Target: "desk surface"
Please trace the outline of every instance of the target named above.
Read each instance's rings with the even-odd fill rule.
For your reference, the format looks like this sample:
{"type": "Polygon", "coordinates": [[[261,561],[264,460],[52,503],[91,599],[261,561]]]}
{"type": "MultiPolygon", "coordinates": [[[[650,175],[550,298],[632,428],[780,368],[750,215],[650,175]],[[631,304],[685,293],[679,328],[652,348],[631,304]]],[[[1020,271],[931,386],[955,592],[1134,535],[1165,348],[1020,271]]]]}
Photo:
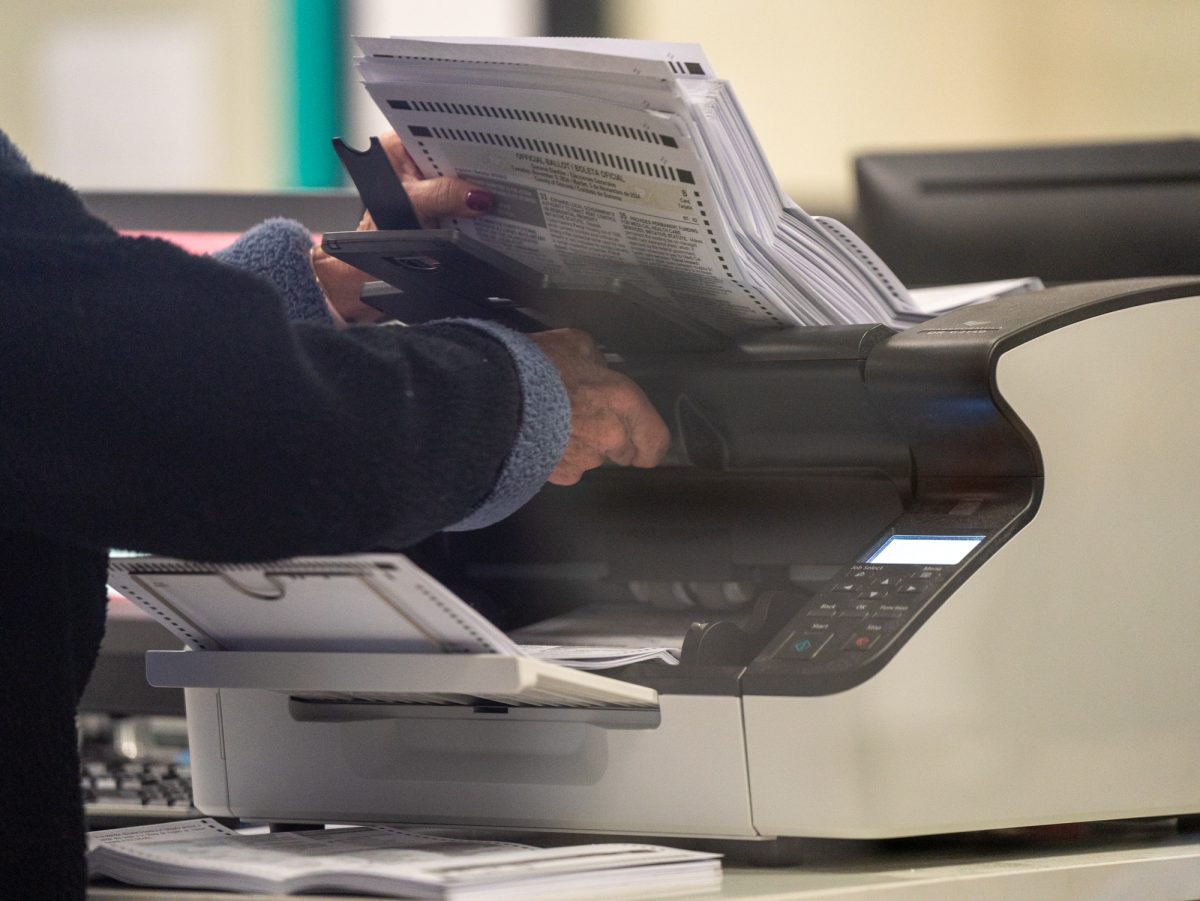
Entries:
{"type": "MultiPolygon", "coordinates": [[[[967,897],[988,901],[1040,899],[1101,901],[1137,898],[1143,901],[1184,901],[1200,897],[1200,833],[1180,834],[1171,823],[1135,824],[1123,829],[1063,838],[1044,834],[988,836],[987,840],[952,838],[905,843],[817,843],[808,861],[796,866],[763,868],[726,863],[721,891],[686,896],[697,901],[739,899],[750,901],[834,899],[844,901],[959,901],[967,897]]],[[[92,901],[226,901],[231,894],[138,889],[107,882],[92,885],[87,896],[92,901]]],[[[348,896],[304,896],[308,900],[346,901],[348,896]]]]}

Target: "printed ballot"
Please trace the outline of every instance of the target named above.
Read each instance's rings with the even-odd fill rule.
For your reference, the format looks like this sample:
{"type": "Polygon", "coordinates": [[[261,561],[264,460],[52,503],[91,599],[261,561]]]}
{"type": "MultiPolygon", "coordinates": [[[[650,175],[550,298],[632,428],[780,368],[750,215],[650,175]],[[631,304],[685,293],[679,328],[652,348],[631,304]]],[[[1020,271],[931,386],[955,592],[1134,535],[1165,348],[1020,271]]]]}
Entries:
{"type": "Polygon", "coordinates": [[[598,844],[545,848],[507,842],[456,838],[445,830],[371,826],[253,834],[238,833],[209,818],[183,822],[98,831],[88,834],[89,873],[143,886],[208,889],[268,894],[343,892],[426,899],[486,898],[490,901],[589,898],[629,899],[717,889],[722,876],[719,855],[641,844],[598,844]]]}
{"type": "Polygon", "coordinates": [[[497,200],[489,216],[450,223],[464,234],[545,277],[549,287],[592,290],[637,289],[673,316],[701,323],[726,334],[789,326],[880,322],[899,328],[927,318],[886,265],[842,223],[807,213],[782,192],[729,83],[719,79],[698,45],[602,39],[444,39],[360,38],[357,66],[365,87],[427,176],[456,174],[490,191],[497,200]]]}

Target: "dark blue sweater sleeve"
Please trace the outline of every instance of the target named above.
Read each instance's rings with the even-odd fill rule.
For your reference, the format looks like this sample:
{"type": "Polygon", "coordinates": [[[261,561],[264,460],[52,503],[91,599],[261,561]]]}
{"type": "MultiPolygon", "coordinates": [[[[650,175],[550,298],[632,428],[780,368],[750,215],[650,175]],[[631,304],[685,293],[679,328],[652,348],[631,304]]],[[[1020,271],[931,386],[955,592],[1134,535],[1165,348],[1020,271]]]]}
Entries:
{"type": "MultiPolygon", "coordinates": [[[[555,367],[540,349],[527,338],[496,323],[474,320],[457,320],[458,324],[480,329],[500,341],[511,356],[517,372],[521,399],[521,412],[515,440],[490,494],[465,518],[447,526],[447,530],[460,531],[481,528],[509,516],[536,495],[563,454],[570,431],[571,413],[566,391],[555,367]]],[[[278,217],[256,226],[214,257],[228,264],[266,277],[281,292],[289,320],[331,325],[333,320],[310,263],[311,239],[307,230],[299,223],[278,217]]]]}
{"type": "Polygon", "coordinates": [[[89,215],[66,187],[31,174],[15,152],[0,155],[0,291],[6,310],[0,343],[0,516],[10,529],[48,535],[89,547],[124,547],[188,557],[237,560],[406,546],[454,523],[478,524],[531,494],[556,461],[570,423],[560,386],[526,339],[467,322],[338,330],[316,321],[288,321],[287,296],[262,271],[240,271],[152,239],[120,237],[89,215]],[[550,431],[530,430],[544,408],[550,431]],[[515,493],[505,488],[507,478],[520,483],[515,493]],[[539,385],[555,397],[538,398],[539,385]]]}

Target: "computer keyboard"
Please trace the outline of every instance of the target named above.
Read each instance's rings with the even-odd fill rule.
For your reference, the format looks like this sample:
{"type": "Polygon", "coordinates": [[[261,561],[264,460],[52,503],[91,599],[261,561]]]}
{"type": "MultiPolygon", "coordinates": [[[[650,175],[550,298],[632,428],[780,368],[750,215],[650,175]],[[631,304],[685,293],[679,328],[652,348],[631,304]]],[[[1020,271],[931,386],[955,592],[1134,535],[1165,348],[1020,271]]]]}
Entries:
{"type": "Polygon", "coordinates": [[[201,816],[193,806],[185,721],[180,717],[138,716],[119,717],[101,714],[84,714],[79,717],[81,770],[80,783],[89,828],[111,828],[201,816]]]}
{"type": "Polygon", "coordinates": [[[81,791],[90,828],[104,828],[111,825],[134,825],[147,822],[178,819],[201,816],[192,805],[190,770],[186,765],[134,760],[115,761],[85,760],[81,768],[81,791]]]}

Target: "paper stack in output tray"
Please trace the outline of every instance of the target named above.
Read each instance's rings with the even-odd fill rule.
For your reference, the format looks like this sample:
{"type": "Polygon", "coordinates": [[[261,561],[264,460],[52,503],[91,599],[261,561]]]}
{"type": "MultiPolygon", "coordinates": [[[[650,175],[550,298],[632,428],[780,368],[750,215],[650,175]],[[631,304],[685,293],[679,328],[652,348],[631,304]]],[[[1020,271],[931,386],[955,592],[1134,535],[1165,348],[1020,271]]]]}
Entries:
{"type": "Polygon", "coordinates": [[[179,685],[278,690],[310,701],[371,703],[470,704],[483,700],[513,706],[655,707],[658,695],[652,689],[585,671],[651,660],[676,665],[678,647],[577,647],[518,644],[472,607],[402,554],[375,554],[295,558],[255,564],[216,564],[144,555],[111,559],[108,580],[113,589],[151,614],[197,655],[175,656],[168,664],[179,685]],[[312,669],[318,662],[327,669],[319,679],[312,669]]]}

